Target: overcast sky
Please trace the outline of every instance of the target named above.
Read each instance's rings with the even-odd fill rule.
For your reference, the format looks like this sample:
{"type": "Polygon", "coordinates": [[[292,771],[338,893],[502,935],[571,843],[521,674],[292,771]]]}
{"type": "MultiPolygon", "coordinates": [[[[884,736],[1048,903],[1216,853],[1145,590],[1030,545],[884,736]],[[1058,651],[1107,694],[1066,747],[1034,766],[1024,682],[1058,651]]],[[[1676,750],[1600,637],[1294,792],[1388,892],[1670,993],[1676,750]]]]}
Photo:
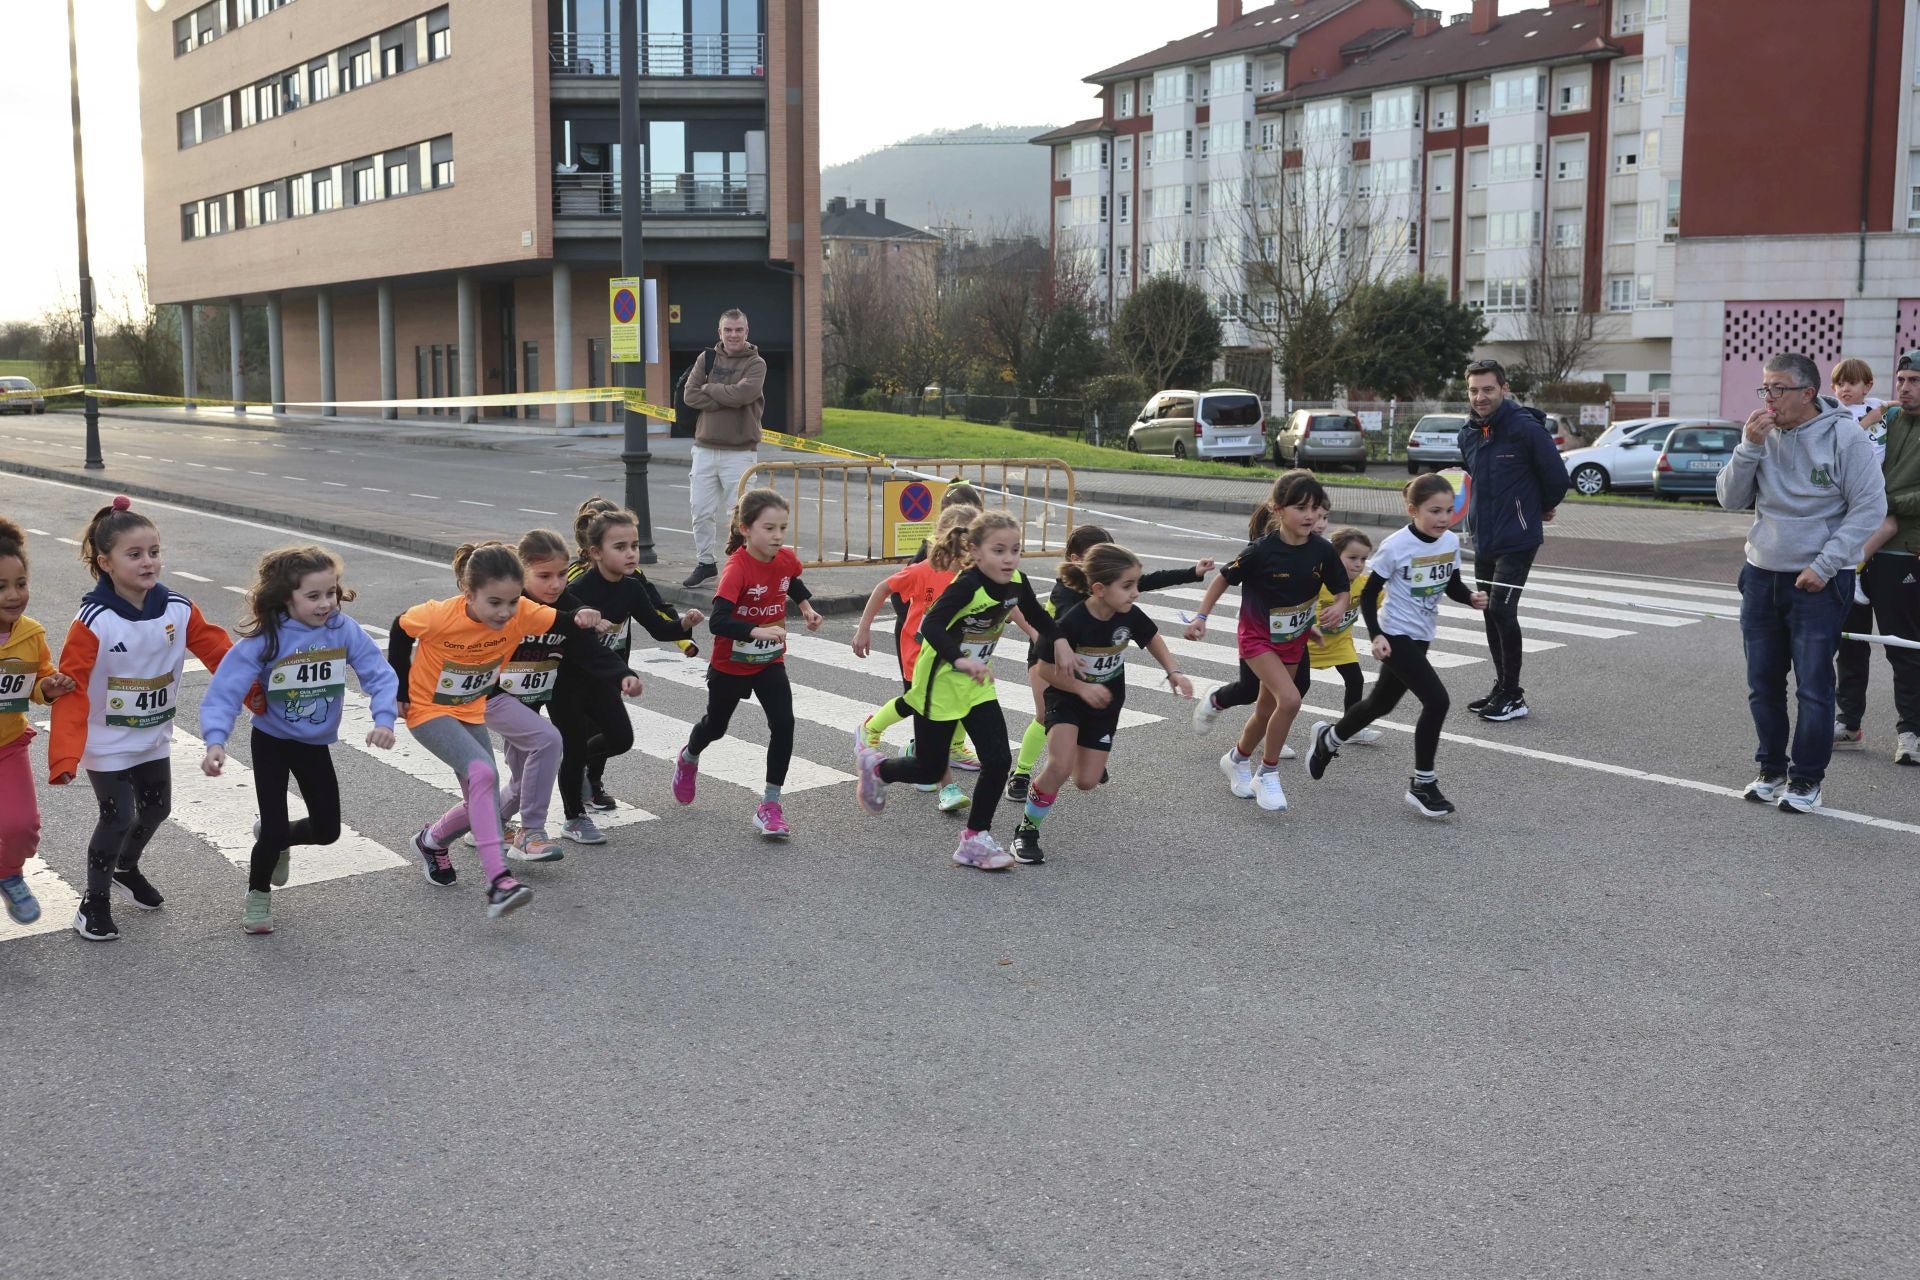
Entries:
{"type": "MultiPolygon", "coordinates": [[[[1212,24],[1215,0],[973,0],[965,6],[903,4],[896,0],[821,0],[822,164],[841,162],[929,129],[980,124],[1060,124],[1092,114],[1092,93],[1081,76],[1212,24]]],[[[8,72],[0,78],[0,123],[10,180],[8,198],[0,202],[0,241],[9,247],[0,274],[0,319],[30,318],[76,285],[77,257],[73,222],[65,6],[58,0],[0,0],[8,15],[8,72]]],[[[103,295],[130,288],[144,255],[134,10],[139,0],[77,0],[93,273],[103,295]]],[[[1450,14],[1470,7],[1469,0],[1443,0],[1435,6],[1450,14]]],[[[1539,6],[1540,0],[1503,0],[1503,11],[1539,6]]]]}

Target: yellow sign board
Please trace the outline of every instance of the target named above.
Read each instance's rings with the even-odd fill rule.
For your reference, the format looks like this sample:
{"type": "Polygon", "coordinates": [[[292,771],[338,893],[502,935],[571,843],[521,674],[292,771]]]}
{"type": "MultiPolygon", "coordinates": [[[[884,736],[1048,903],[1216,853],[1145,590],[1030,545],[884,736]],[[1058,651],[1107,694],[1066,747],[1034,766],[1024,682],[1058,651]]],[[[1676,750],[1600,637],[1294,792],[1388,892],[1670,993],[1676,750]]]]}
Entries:
{"type": "Polygon", "coordinates": [[[947,482],[935,480],[895,480],[884,483],[883,510],[883,545],[890,556],[909,557],[916,553],[923,541],[931,537],[936,527],[939,501],[947,486],[947,482]]]}
{"type": "Polygon", "coordinates": [[[640,279],[633,277],[616,277],[609,281],[610,356],[613,363],[637,363],[642,361],[641,327],[644,312],[640,279]]]}

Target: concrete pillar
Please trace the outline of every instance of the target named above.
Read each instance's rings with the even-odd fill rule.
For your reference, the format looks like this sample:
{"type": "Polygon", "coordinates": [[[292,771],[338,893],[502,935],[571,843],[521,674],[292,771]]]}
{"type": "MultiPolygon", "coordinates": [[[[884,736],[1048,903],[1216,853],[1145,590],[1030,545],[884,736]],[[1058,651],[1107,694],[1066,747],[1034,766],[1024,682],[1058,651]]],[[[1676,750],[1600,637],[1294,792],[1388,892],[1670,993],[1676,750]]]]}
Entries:
{"type": "MultiPolygon", "coordinates": [[[[571,271],[567,263],[556,261],[553,267],[553,345],[551,377],[554,390],[570,390],[572,386],[571,271]]],[[[574,405],[567,403],[555,405],[555,423],[562,430],[574,427],[574,405]]]]}
{"type": "Polygon", "coordinates": [[[192,303],[179,304],[182,363],[183,393],[186,402],[185,407],[189,412],[195,408],[194,400],[197,390],[197,383],[195,363],[195,309],[192,303]]]}
{"type": "MultiPolygon", "coordinates": [[[[459,362],[459,396],[471,396],[478,394],[477,364],[477,301],[475,280],[469,272],[457,276],[457,295],[459,362]]],[[[459,411],[459,420],[463,423],[476,423],[478,416],[477,406],[463,406],[459,411]]]]}
{"type": "MultiPolygon", "coordinates": [[[[381,281],[377,288],[378,312],[378,334],[380,369],[380,398],[387,400],[397,399],[394,302],[393,285],[388,281],[381,281]]],[[[396,408],[388,407],[380,411],[383,419],[397,419],[399,415],[396,408]]]]}
{"type": "Polygon", "coordinates": [[[285,414],[285,372],[284,363],[282,299],[278,293],[270,293],[267,300],[267,324],[270,394],[274,414],[285,414]]]}
{"type": "Polygon", "coordinates": [[[241,403],[245,398],[243,360],[243,315],[241,299],[235,298],[228,302],[228,320],[230,351],[230,378],[231,392],[230,399],[234,401],[233,412],[244,415],[245,409],[241,403]]]}
{"type": "MultiPolygon", "coordinates": [[[[331,401],[336,398],[333,318],[333,306],[330,291],[322,287],[316,294],[320,371],[320,400],[331,401]]],[[[329,405],[320,410],[321,416],[336,417],[336,410],[329,405]]]]}

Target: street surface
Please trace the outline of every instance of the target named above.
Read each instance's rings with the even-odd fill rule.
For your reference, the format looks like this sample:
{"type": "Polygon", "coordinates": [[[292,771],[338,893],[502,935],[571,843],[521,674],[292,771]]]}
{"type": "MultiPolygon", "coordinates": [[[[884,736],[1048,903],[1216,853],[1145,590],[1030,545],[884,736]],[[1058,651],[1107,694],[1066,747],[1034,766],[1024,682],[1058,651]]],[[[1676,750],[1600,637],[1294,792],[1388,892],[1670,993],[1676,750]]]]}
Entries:
{"type": "MultiPolygon", "coordinates": [[[[476,855],[457,848],[458,888],[430,887],[407,852],[410,834],[451,802],[444,769],[409,741],[383,755],[350,732],[335,751],[352,834],[333,850],[298,850],[268,938],[239,931],[253,798],[245,773],[198,774],[198,673],[176,724],[175,809],[142,863],[168,900],[160,912],[116,911],[123,941],[93,946],[67,930],[95,810],[86,787],[43,788],[42,925],[0,928],[10,1103],[0,1114],[11,1204],[0,1234],[6,1276],[1278,1276],[1914,1275],[1920,1264],[1915,1061],[1917,774],[1894,766],[1888,669],[1875,665],[1866,751],[1835,758],[1822,815],[1799,819],[1740,800],[1753,750],[1726,540],[1549,543],[1524,604],[1530,720],[1492,725],[1463,712],[1492,680],[1477,614],[1447,605],[1435,654],[1456,703],[1438,769],[1460,817],[1433,824],[1405,806],[1412,704],[1316,783],[1286,763],[1287,814],[1229,798],[1216,763],[1239,724],[1231,713],[1204,738],[1138,654],[1110,786],[1064,796],[1044,826],[1048,863],[989,877],[948,862],[961,823],[903,786],[875,818],[854,803],[850,741],[859,716],[899,689],[890,652],[854,659],[848,617],[793,646],[798,738],[785,800],[792,844],[763,844],[750,828],[766,733],[756,707],[743,706],[684,810],[669,795],[667,762],[704,706],[702,663],[642,646],[635,751],[608,770],[623,807],[609,844],[529,867],[530,909],[488,922],[476,855]]],[[[457,539],[555,525],[589,492],[619,492],[603,450],[570,472],[524,452],[361,445],[334,455],[314,436],[112,423],[107,476],[382,528],[412,518],[457,539]]],[[[136,501],[159,524],[170,582],[230,626],[261,551],[314,538],[275,525],[136,501]]],[[[32,532],[34,615],[60,640],[87,582],[71,541],[101,492],[0,473],[0,509],[32,532]]],[[[355,616],[373,628],[454,586],[438,560],[326,538],[345,557],[355,616]]],[[[1234,551],[1243,516],[1127,509],[1214,535],[1115,529],[1153,567],[1234,551]]],[[[77,420],[56,416],[0,426],[0,459],[73,468],[77,420]]],[[[1169,641],[1201,690],[1233,675],[1231,592],[1206,642],[1169,641]]],[[[664,482],[654,494],[664,581],[685,572],[685,495],[664,482]]],[[[1030,715],[1017,644],[996,657],[1010,733],[1030,715]]],[[[1292,741],[1340,706],[1338,682],[1316,684],[1292,741]]],[[[1171,633],[1200,588],[1142,598],[1171,633]]]]}

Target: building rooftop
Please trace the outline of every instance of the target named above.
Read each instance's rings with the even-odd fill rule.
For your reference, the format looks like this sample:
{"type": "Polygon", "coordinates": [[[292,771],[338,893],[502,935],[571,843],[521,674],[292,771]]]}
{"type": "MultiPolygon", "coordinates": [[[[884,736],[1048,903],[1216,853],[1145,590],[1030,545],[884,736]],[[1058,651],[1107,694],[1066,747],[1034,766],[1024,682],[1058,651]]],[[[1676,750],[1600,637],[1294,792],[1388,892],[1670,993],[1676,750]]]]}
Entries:
{"type": "MultiPolygon", "coordinates": [[[[1306,30],[1353,6],[1360,0],[1277,0],[1272,4],[1244,13],[1238,20],[1200,31],[1085,77],[1088,83],[1102,83],[1164,67],[1214,58],[1229,53],[1285,45],[1306,30]]],[[[1410,21],[1417,6],[1404,0],[1410,21]]]]}
{"type": "Polygon", "coordinates": [[[1080,137],[1113,133],[1113,128],[1103,118],[1096,116],[1048,131],[1029,140],[1033,145],[1048,145],[1080,137]]]}
{"type": "Polygon", "coordinates": [[[1259,98],[1258,105],[1263,108],[1403,84],[1462,78],[1508,67],[1620,56],[1623,50],[1606,39],[1602,6],[1568,4],[1502,15],[1491,30],[1476,34],[1465,20],[1446,25],[1428,35],[1415,37],[1407,27],[1399,37],[1377,44],[1373,53],[1334,75],[1259,98]]]}
{"type": "Polygon", "coordinates": [[[890,219],[885,216],[886,202],[884,198],[875,200],[873,210],[869,210],[865,199],[855,200],[850,207],[847,197],[833,197],[821,219],[821,237],[826,238],[890,240],[939,241],[939,236],[890,219]]]}

